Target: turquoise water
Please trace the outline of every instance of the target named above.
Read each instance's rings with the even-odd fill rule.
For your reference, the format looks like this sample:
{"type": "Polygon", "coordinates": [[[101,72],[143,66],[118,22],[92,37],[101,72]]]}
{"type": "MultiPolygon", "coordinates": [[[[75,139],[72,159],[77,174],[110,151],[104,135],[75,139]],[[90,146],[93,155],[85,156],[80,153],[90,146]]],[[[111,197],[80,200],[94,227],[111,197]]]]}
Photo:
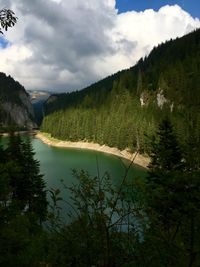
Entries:
{"type": "MultiPolygon", "coordinates": [[[[124,159],[119,158],[119,157],[100,152],[88,150],[63,148],[52,147],[42,143],[39,139],[33,138],[32,143],[34,149],[36,153],[35,157],[40,161],[41,173],[44,174],[44,178],[47,184],[47,187],[60,187],[61,183],[60,182],[62,179],[66,185],[70,185],[76,180],[72,175],[72,169],[89,171],[87,172],[92,176],[97,176],[99,171],[100,177],[104,175],[105,172],[108,172],[114,182],[119,183],[123,178],[125,174],[126,170],[130,163],[130,162],[124,159]]],[[[134,164],[129,170],[128,174],[129,180],[137,176],[144,176],[145,172],[144,168],[142,168],[134,164]]]]}
{"type": "MultiPolygon", "coordinates": [[[[69,201],[70,197],[69,192],[63,188],[62,179],[65,186],[70,186],[77,182],[75,177],[73,177],[72,173],[72,169],[76,169],[77,171],[84,170],[88,172],[92,177],[98,176],[98,172],[101,178],[106,172],[108,172],[114,184],[120,184],[125,174],[127,168],[130,164],[130,162],[124,159],[122,159],[116,156],[100,152],[88,150],[76,149],[62,148],[52,147],[35,138],[31,138],[33,148],[35,152],[35,158],[40,161],[40,169],[46,183],[47,190],[56,189],[60,189],[61,193],[61,197],[65,200],[69,201]]],[[[129,170],[128,175],[128,179],[134,179],[134,177],[145,177],[145,169],[136,165],[132,165],[129,170]]],[[[65,210],[67,210],[63,203],[60,206],[65,210]]],[[[3,142],[6,142],[7,138],[3,138],[3,142]]],[[[48,194],[48,199],[50,198],[50,194],[48,194]]]]}
{"type": "MultiPolygon", "coordinates": [[[[38,139],[32,138],[32,144],[34,149],[36,153],[35,156],[40,162],[41,169],[41,173],[44,174],[44,178],[48,189],[52,188],[61,190],[60,196],[61,196],[63,200],[66,200],[72,204],[69,191],[63,188],[64,187],[61,181],[62,179],[64,184],[68,187],[77,182],[76,178],[72,174],[72,169],[89,171],[88,172],[93,178],[99,174],[101,178],[105,172],[108,172],[114,184],[120,184],[125,174],[127,168],[130,164],[130,162],[124,159],[120,159],[119,157],[95,151],[78,149],[61,148],[53,147],[47,145],[43,143],[38,139]]],[[[134,165],[130,167],[128,174],[128,179],[134,179],[134,177],[144,177],[145,173],[145,169],[138,166],[134,165]]],[[[61,213],[63,218],[68,218],[67,221],[70,219],[66,215],[71,209],[69,205],[62,201],[57,204],[63,209],[61,213]]],[[[49,193],[48,198],[51,197],[49,193]]]]}

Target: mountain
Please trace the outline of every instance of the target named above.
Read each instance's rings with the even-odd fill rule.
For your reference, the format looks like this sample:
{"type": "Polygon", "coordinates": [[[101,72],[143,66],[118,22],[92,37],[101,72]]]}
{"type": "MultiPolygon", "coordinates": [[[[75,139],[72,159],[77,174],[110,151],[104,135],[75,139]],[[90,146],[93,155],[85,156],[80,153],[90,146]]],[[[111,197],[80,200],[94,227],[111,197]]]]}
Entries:
{"type": "Polygon", "coordinates": [[[33,107],[35,118],[36,123],[39,125],[41,124],[43,117],[43,106],[45,102],[50,96],[53,93],[51,92],[44,91],[32,90],[28,90],[28,92],[30,96],[31,102],[33,107]]]}
{"type": "Polygon", "coordinates": [[[176,133],[183,144],[188,139],[192,136],[196,143],[200,143],[200,33],[200,29],[175,40],[171,40],[156,47],[152,50],[148,57],[139,60],[137,64],[129,69],[122,71],[100,81],[82,90],[71,93],[51,96],[46,102],[45,107],[46,114],[41,127],[43,131],[51,133],[55,137],[72,141],[85,140],[101,144],[105,144],[123,149],[127,148],[132,151],[138,149],[142,152],[148,152],[148,137],[155,133],[158,124],[163,117],[169,117],[174,125],[176,133]]]}
{"type": "Polygon", "coordinates": [[[0,130],[4,130],[8,127],[13,126],[17,127],[19,129],[31,129],[37,127],[37,126],[34,120],[34,115],[33,108],[31,103],[29,94],[25,90],[23,86],[18,82],[14,80],[11,76],[7,76],[3,73],[0,73],[0,130]]]}

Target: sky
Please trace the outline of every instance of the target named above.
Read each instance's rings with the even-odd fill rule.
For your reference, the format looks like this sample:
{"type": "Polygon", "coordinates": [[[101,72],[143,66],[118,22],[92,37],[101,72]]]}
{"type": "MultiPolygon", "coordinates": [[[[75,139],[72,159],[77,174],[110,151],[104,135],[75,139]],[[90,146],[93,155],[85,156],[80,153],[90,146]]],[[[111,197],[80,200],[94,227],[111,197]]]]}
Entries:
{"type": "Polygon", "coordinates": [[[0,37],[0,71],[10,75],[21,83],[27,90],[47,90],[61,92],[67,92],[81,89],[109,75],[132,66],[142,57],[147,56],[153,47],[172,38],[180,37],[200,27],[200,0],[194,0],[82,0],[0,0],[0,8],[11,8],[16,14],[18,18],[17,25],[0,37]]]}
{"type": "Polygon", "coordinates": [[[168,5],[178,5],[183,9],[189,13],[194,17],[200,18],[200,1],[198,0],[150,0],[117,0],[116,2],[116,6],[120,13],[123,12],[134,10],[137,11],[142,11],[146,9],[153,9],[157,11],[163,6],[168,5]]]}

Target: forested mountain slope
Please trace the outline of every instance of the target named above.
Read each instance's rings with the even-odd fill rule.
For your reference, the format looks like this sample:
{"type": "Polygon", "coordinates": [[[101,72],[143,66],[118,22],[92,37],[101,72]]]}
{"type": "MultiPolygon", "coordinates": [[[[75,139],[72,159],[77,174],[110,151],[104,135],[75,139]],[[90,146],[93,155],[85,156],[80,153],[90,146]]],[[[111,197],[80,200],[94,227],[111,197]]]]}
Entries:
{"type": "Polygon", "coordinates": [[[34,114],[31,102],[28,94],[25,90],[24,87],[17,82],[11,77],[7,76],[3,73],[0,73],[0,130],[3,130],[10,126],[14,126],[21,129],[31,129],[36,126],[34,119],[34,114]]]}
{"type": "Polygon", "coordinates": [[[141,152],[148,151],[148,144],[146,136],[152,135],[161,119],[167,116],[171,119],[175,127],[177,133],[181,141],[185,141],[192,136],[196,143],[199,143],[200,128],[200,31],[199,29],[181,38],[175,40],[171,40],[153,49],[147,58],[142,59],[133,67],[128,70],[122,71],[78,92],[51,96],[46,103],[46,116],[43,121],[42,130],[50,133],[55,137],[72,141],[85,140],[117,147],[121,149],[128,148],[132,150],[139,148],[141,152]]]}

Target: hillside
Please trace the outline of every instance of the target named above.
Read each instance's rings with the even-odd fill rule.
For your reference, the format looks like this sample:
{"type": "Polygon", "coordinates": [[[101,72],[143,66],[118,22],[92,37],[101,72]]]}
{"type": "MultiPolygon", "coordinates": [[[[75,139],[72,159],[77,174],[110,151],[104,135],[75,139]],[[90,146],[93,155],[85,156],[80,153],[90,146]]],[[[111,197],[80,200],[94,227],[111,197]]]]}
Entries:
{"type": "Polygon", "coordinates": [[[42,130],[46,132],[51,133],[53,137],[72,141],[85,140],[116,147],[121,149],[128,148],[132,151],[137,148],[142,152],[148,152],[148,137],[155,133],[155,129],[162,118],[168,116],[172,121],[181,142],[184,142],[192,136],[195,141],[199,143],[200,131],[200,39],[200,30],[197,30],[181,38],[169,41],[160,45],[152,50],[148,57],[142,59],[133,67],[113,75],[78,92],[52,96],[47,100],[45,109],[46,113],[42,126],[42,130]]]}
{"type": "Polygon", "coordinates": [[[8,75],[7,77],[4,73],[0,73],[0,130],[2,131],[11,126],[15,126],[19,129],[31,129],[37,126],[34,120],[34,114],[32,106],[29,95],[25,90],[23,86],[8,75]]]}
{"type": "Polygon", "coordinates": [[[29,96],[30,94],[30,99],[33,107],[35,118],[35,122],[36,120],[37,125],[40,125],[42,121],[43,117],[43,108],[45,101],[49,98],[52,93],[50,92],[44,91],[28,90],[29,96]]]}

